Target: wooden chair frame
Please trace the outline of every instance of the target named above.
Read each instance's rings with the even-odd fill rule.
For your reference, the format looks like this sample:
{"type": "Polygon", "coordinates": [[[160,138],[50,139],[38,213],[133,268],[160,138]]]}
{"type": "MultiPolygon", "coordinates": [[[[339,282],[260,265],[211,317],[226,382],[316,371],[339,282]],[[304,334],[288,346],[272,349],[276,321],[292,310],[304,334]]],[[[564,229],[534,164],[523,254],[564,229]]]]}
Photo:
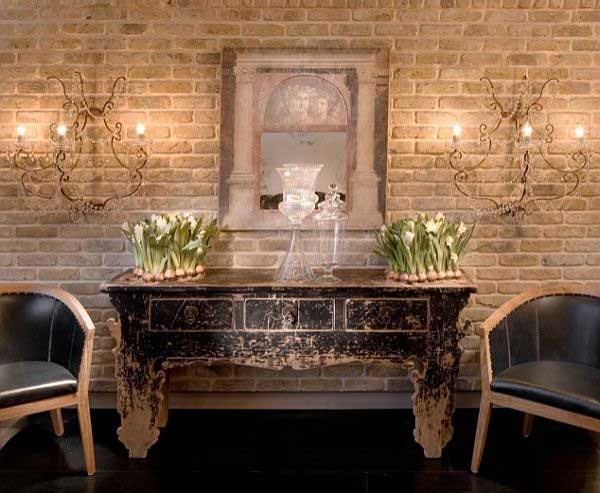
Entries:
{"type": "Polygon", "coordinates": [[[83,306],[73,295],[61,289],[39,284],[0,284],[0,295],[15,294],[34,294],[45,295],[56,299],[68,307],[72,312],[85,335],[84,339],[83,352],[77,379],[77,392],[62,396],[50,398],[0,409],[0,421],[17,418],[41,412],[50,411],[54,432],[60,437],[64,432],[61,408],[74,405],[77,407],[83,449],[86,468],[88,475],[95,474],[96,467],[89,406],[89,384],[95,327],[91,319],[83,306]]]}
{"type": "Polygon", "coordinates": [[[491,410],[493,405],[511,408],[525,413],[523,427],[523,434],[526,438],[531,432],[534,416],[538,416],[595,431],[600,433],[600,420],[587,416],[560,409],[533,401],[512,396],[492,391],[490,385],[493,377],[489,335],[498,325],[516,309],[526,303],[543,297],[559,295],[582,295],[600,298],[600,291],[588,289],[583,286],[575,285],[556,285],[554,286],[532,289],[517,296],[505,303],[483,322],[480,330],[481,384],[482,388],[480,409],[471,466],[471,472],[477,473],[479,468],[485,444],[491,414],[491,410]]]}

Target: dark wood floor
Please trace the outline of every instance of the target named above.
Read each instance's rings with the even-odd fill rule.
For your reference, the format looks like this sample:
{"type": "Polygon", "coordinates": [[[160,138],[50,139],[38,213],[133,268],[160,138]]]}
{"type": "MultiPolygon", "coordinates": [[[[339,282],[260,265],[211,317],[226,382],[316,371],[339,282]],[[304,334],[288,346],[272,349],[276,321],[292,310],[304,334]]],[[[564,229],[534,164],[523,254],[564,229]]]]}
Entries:
{"type": "Polygon", "coordinates": [[[94,492],[227,492],[349,492],[484,492],[488,493],[511,492],[600,492],[600,435],[542,420],[536,423],[533,435],[527,440],[520,436],[521,416],[509,410],[494,410],[484,461],[479,476],[468,472],[476,421],[475,410],[458,410],[455,417],[455,437],[440,460],[426,460],[412,438],[413,419],[410,411],[334,411],[305,412],[243,411],[171,411],[169,426],[146,460],[128,460],[124,449],[114,434],[119,421],[115,411],[100,410],[92,412],[98,470],[94,478],[85,477],[76,417],[72,412],[65,412],[66,432],[63,438],[53,436],[49,419],[44,415],[35,418],[33,424],[12,439],[0,453],[0,492],[94,492]]]}

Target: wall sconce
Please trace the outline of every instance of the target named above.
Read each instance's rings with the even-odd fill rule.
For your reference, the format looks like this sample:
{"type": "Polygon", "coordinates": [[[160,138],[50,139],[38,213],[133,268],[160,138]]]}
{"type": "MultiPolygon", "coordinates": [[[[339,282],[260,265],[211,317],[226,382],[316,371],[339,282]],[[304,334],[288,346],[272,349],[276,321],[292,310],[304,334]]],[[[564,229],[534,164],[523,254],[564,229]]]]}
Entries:
{"type": "Polygon", "coordinates": [[[547,148],[554,140],[554,125],[546,124],[541,131],[531,124],[531,118],[535,112],[543,112],[543,107],[540,101],[547,86],[553,82],[559,83],[557,79],[550,79],[544,82],[539,91],[533,95],[527,76],[522,78],[523,86],[513,107],[507,111],[497,98],[492,80],[484,76],[479,80],[485,84],[490,100],[486,106],[497,113],[497,118],[493,126],[483,123],[479,125],[478,144],[484,148],[483,153],[478,155],[474,165],[463,164],[463,153],[460,140],[462,129],[458,123],[454,124],[452,147],[449,157],[449,164],[455,170],[454,183],[458,191],[466,197],[489,205],[477,210],[505,220],[520,220],[538,210],[540,204],[558,201],[574,194],[580,186],[579,172],[585,170],[589,159],[584,149],[584,128],[579,124],[575,130],[577,149],[570,154],[571,166],[560,167],[549,158],[547,148]],[[502,198],[481,193],[479,185],[486,182],[476,179],[477,171],[483,167],[492,152],[494,135],[501,128],[503,121],[512,126],[514,134],[513,139],[519,164],[518,175],[511,183],[512,189],[509,195],[502,198]],[[539,195],[535,193],[532,173],[535,159],[543,168],[557,177],[555,182],[563,185],[563,192],[552,195],[539,195]]]}
{"type": "Polygon", "coordinates": [[[137,123],[135,139],[124,139],[123,124],[119,121],[112,123],[110,117],[115,105],[114,98],[118,85],[125,82],[125,77],[118,77],[113,83],[110,95],[101,106],[90,104],[84,90],[81,72],[74,72],[76,88],[70,96],[62,80],[54,76],[47,78],[59,82],[65,99],[62,108],[67,114],[68,121],[54,122],[49,125],[49,149],[45,152],[36,152],[32,143],[26,141],[26,126],[19,125],[16,130],[16,141],[8,151],[8,160],[20,173],[19,182],[27,195],[54,203],[54,199],[59,199],[59,203],[65,203],[71,220],[76,221],[91,214],[105,212],[109,203],[132,196],[138,192],[143,183],[142,170],[146,165],[150,155],[150,141],[145,138],[146,130],[144,123],[137,123]],[[96,188],[103,188],[88,177],[96,170],[83,169],[82,163],[87,158],[94,168],[91,156],[95,155],[101,158],[104,152],[116,165],[112,170],[111,179],[119,186],[107,193],[100,193],[96,188]],[[86,130],[104,134],[104,139],[87,138],[86,130]],[[118,169],[125,170],[123,176],[116,176],[118,169]]]}

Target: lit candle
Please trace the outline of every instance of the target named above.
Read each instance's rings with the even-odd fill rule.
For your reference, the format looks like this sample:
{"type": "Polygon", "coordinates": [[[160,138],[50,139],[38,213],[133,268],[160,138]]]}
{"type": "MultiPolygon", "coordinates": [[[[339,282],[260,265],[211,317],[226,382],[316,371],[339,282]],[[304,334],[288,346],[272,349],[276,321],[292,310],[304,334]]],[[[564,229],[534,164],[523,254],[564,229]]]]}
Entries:
{"type": "Polygon", "coordinates": [[[453,143],[456,147],[459,144],[460,138],[462,131],[462,130],[461,126],[457,123],[455,123],[453,127],[453,143]]]}
{"type": "Polygon", "coordinates": [[[26,130],[24,126],[17,126],[16,130],[17,136],[17,143],[21,144],[23,142],[25,135],[26,130]]]}
{"type": "Polygon", "coordinates": [[[585,131],[583,127],[579,125],[575,129],[575,135],[577,139],[579,146],[583,146],[583,141],[585,133],[585,131]]]}
{"type": "Polygon", "coordinates": [[[533,130],[529,122],[528,121],[523,125],[522,130],[523,136],[526,144],[529,144],[530,142],[533,130]]]}
{"type": "Polygon", "coordinates": [[[137,123],[136,127],[136,131],[138,138],[138,140],[142,140],[144,138],[145,132],[145,125],[142,123],[137,123]]]}
{"type": "Polygon", "coordinates": [[[57,127],[58,141],[58,142],[62,144],[64,142],[64,138],[67,132],[67,128],[65,125],[61,124],[57,127]]]}

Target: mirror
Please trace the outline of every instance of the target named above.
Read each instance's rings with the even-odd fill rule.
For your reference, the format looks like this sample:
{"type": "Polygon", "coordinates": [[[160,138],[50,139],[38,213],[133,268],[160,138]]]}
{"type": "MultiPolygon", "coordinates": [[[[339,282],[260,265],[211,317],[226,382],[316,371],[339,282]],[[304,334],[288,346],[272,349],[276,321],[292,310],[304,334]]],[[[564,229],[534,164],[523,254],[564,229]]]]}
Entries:
{"type": "Polygon", "coordinates": [[[348,208],[348,229],[368,230],[382,224],[385,199],[385,178],[387,151],[387,124],[389,51],[380,49],[330,50],[288,49],[232,49],[224,51],[221,105],[221,150],[219,206],[221,227],[230,230],[289,229],[289,224],[278,210],[282,189],[276,168],[286,163],[317,163],[325,165],[317,180],[316,189],[322,200],[329,185],[336,183],[348,208]]]}
{"type": "Polygon", "coordinates": [[[337,184],[343,200],[345,201],[348,156],[347,143],[347,137],[345,132],[298,133],[280,133],[266,132],[261,135],[260,148],[261,152],[260,167],[260,208],[264,210],[277,210],[278,205],[282,198],[282,189],[281,180],[276,170],[282,163],[323,163],[324,167],[319,174],[316,185],[316,192],[319,197],[319,201],[323,200],[328,186],[332,184],[337,184]]]}

